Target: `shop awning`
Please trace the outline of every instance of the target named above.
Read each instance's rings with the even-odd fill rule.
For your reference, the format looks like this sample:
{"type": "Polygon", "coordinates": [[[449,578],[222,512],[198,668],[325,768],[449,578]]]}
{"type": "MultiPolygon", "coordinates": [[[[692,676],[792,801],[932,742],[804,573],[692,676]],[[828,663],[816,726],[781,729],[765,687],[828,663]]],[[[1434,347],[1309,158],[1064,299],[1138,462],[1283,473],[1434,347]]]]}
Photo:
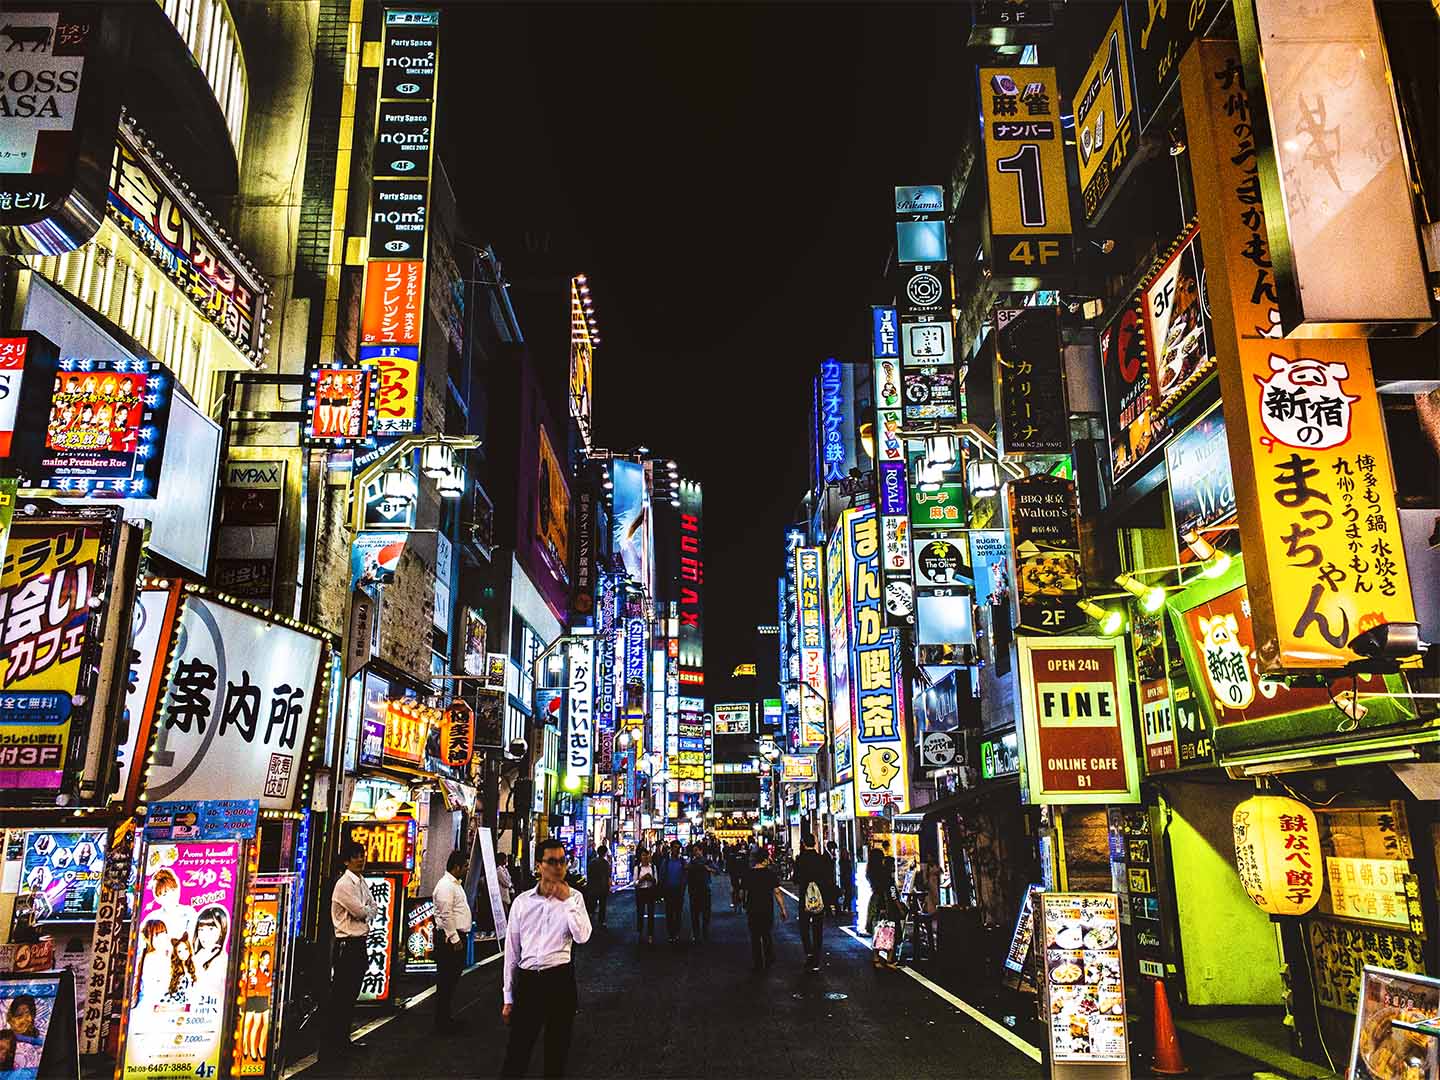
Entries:
{"type": "Polygon", "coordinates": [[[916,812],[902,817],[914,817],[918,815],[923,821],[931,821],[949,812],[970,808],[985,798],[996,795],[1015,799],[1015,805],[1019,808],[1018,791],[1018,777],[1010,777],[970,788],[917,808],[916,812]]]}

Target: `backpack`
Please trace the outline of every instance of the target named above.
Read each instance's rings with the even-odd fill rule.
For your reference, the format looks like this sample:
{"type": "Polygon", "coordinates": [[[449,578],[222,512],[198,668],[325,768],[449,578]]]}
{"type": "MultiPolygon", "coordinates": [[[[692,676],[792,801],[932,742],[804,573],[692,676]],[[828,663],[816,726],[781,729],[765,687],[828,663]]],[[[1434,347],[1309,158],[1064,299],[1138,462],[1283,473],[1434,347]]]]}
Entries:
{"type": "Polygon", "coordinates": [[[824,899],[818,882],[812,880],[807,885],[804,898],[804,910],[810,914],[819,914],[824,912],[824,899]]]}

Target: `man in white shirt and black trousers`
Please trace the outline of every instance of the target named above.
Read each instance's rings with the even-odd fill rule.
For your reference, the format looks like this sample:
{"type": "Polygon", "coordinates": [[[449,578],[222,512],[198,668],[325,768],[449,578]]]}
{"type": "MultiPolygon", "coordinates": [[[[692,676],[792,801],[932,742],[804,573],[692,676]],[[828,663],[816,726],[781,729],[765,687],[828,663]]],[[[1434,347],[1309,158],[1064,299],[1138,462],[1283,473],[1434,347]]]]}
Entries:
{"type": "Polygon", "coordinates": [[[437,971],[435,1024],[436,1032],[443,1033],[459,1031],[464,1027],[453,1018],[451,1008],[454,991],[462,970],[465,951],[465,937],[471,929],[472,915],[463,885],[468,861],[464,853],[457,849],[448,856],[447,870],[433,890],[434,916],[434,953],[437,971]]]}
{"type": "Polygon", "coordinates": [[[516,897],[510,911],[505,947],[504,998],[502,1016],[511,1029],[501,1076],[514,1077],[526,1074],[535,1042],[544,1029],[544,1076],[563,1077],[570,1046],[577,1003],[577,993],[571,954],[572,943],[586,943],[593,932],[583,896],[565,882],[567,858],[563,843],[551,837],[537,845],[538,885],[516,897]]]}
{"type": "Polygon", "coordinates": [[[350,1026],[355,1004],[360,992],[367,964],[366,935],[377,908],[369,887],[361,876],[366,862],[366,850],[360,842],[353,840],[345,844],[341,852],[346,868],[333,887],[330,907],[335,943],[328,1030],[321,1032],[320,1057],[328,1064],[338,1062],[341,1055],[350,1050],[350,1026]]]}

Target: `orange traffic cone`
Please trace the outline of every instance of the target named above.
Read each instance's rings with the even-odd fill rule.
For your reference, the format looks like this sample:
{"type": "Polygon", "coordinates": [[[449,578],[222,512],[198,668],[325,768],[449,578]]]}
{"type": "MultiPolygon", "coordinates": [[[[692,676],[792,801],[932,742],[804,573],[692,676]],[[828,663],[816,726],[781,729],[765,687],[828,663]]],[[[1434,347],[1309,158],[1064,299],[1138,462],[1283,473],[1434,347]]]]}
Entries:
{"type": "Polygon", "coordinates": [[[1151,1072],[1158,1075],[1181,1075],[1189,1071],[1183,1059],[1163,979],[1154,979],[1154,1057],[1151,1072]]]}

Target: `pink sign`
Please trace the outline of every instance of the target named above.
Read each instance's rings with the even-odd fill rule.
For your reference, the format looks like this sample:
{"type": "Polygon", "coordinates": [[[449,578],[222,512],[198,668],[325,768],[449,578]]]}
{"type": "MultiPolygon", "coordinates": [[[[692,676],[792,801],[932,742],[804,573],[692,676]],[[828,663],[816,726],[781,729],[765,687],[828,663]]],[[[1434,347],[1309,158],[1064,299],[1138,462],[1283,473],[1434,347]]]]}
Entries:
{"type": "Polygon", "coordinates": [[[145,851],[144,874],[126,1022],[122,1080],[143,1080],[163,1075],[215,1076],[226,1035],[224,1020],[226,996],[230,981],[230,946],[240,865],[240,842],[231,840],[149,844],[145,851]]]}

